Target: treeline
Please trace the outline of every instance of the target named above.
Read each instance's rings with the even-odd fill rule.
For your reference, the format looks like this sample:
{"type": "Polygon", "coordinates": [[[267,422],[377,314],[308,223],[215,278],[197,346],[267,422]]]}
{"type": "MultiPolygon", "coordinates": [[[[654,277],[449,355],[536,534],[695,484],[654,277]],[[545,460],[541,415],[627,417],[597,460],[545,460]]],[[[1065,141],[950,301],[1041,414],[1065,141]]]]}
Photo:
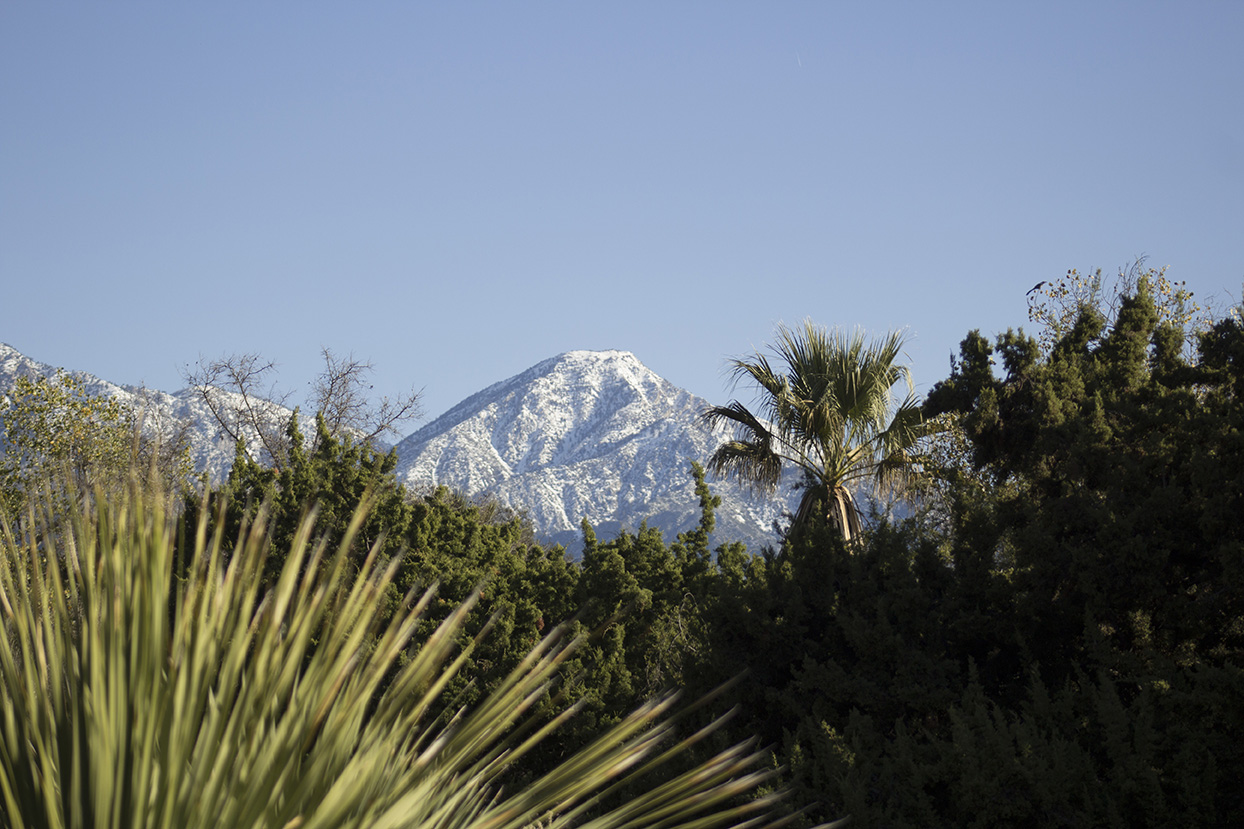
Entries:
{"type": "Polygon", "coordinates": [[[391,478],[393,459],[321,434],[314,454],[295,454],[280,474],[243,460],[218,496],[235,505],[270,502],[279,532],[291,532],[306,503],[318,503],[321,528],[335,532],[366,490],[377,498],[364,539],[387,533],[386,554],[404,553],[401,588],[438,581],[446,608],[476,590],[495,627],[473,659],[465,702],[485,693],[551,625],[568,619],[592,637],[559,692],[584,707],[566,730],[530,762],[533,774],[626,713],[638,700],[677,687],[691,700],[716,691],[701,720],[736,709],[718,742],[754,735],[770,749],[807,824],[851,815],[862,825],[1211,825],[1243,822],[1244,679],[1240,660],[1244,634],[1244,333],[1237,318],[1224,318],[1194,337],[1141,279],[1109,318],[1085,305],[1048,344],[1010,331],[991,342],[975,331],[964,340],[953,372],[928,395],[923,418],[944,426],[918,464],[929,482],[916,517],[896,524],[878,517],[861,537],[844,540],[840,525],[827,519],[796,525],[772,551],[748,552],[738,544],[708,549],[715,501],[696,466],[703,516],[699,527],[668,540],[653,526],[601,540],[586,523],[581,561],[537,544],[522,519],[442,491],[411,501],[391,478]]]}
{"type": "MultiPolygon", "coordinates": [[[[480,607],[461,634],[466,641],[490,626],[447,698],[467,707],[492,692],[550,627],[565,622],[588,638],[539,707],[546,719],[573,703],[578,715],[527,757],[517,778],[535,777],[564,759],[643,700],[672,688],[704,704],[684,714],[684,733],[734,712],[700,747],[701,755],[753,735],[768,749],[798,826],[851,816],[861,826],[1053,826],[1244,825],[1244,530],[1244,328],[1237,313],[1197,326],[1161,274],[1141,275],[1108,301],[1071,296],[1062,308],[1035,307],[1043,336],[968,334],[950,373],[922,402],[920,442],[902,447],[913,516],[899,522],[874,514],[857,534],[833,488],[769,549],[752,552],[737,544],[708,549],[715,499],[698,465],[692,468],[703,510],[699,526],[669,539],[652,526],[601,540],[586,522],[581,560],[540,544],[521,515],[441,489],[413,498],[393,478],[395,459],[317,422],[317,440],[304,441],[291,423],[288,458],[276,469],[240,456],[224,486],[186,501],[190,518],[206,508],[228,537],[265,510],[277,551],[288,549],[306,509],[315,508],[319,532],[338,538],[360,502],[371,509],[354,546],[359,565],[371,550],[401,561],[388,602],[395,613],[405,591],[436,583],[441,617],[472,595],[480,607]]],[[[1044,294],[1060,300],[1078,283],[1063,279],[1044,294]]],[[[281,568],[279,557],[269,558],[269,579],[281,568]]]]}
{"type": "Polygon", "coordinates": [[[1115,303],[1076,304],[1046,343],[1011,331],[991,342],[974,331],[964,341],[950,377],[935,387],[924,404],[925,419],[945,425],[926,464],[936,487],[922,517],[897,525],[881,521],[858,544],[844,545],[830,526],[799,530],[713,608],[709,676],[748,669],[734,696],[745,712],[740,724],[774,746],[800,801],[820,801],[819,817],[853,814],[867,825],[1048,826],[1233,825],[1243,820],[1244,609],[1244,330],[1237,314],[1192,333],[1168,283],[1157,274],[1138,279],[1115,303]]]}

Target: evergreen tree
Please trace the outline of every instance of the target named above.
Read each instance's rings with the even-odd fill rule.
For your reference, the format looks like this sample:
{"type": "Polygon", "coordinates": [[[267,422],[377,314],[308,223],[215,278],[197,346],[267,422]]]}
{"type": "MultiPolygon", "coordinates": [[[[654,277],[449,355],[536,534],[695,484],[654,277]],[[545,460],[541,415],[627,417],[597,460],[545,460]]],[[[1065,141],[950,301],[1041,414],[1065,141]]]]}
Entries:
{"type": "Polygon", "coordinates": [[[727,698],[743,712],[731,728],[758,733],[795,789],[794,802],[818,802],[802,819],[812,821],[850,815],[863,825],[1073,826],[1228,825],[1244,822],[1244,801],[1232,783],[1244,768],[1244,676],[1240,670],[1244,629],[1244,499],[1241,385],[1244,331],[1232,316],[1198,333],[1196,354],[1186,351],[1187,329],[1162,312],[1143,278],[1110,315],[1086,305],[1048,350],[1024,334],[1008,332],[991,343],[975,331],[966,338],[950,377],[931,392],[924,415],[957,419],[966,451],[946,453],[941,521],[879,522],[846,550],[832,526],[797,526],[775,553],[741,560],[719,554],[717,593],[705,616],[710,635],[709,655],[695,674],[706,681],[746,670],[727,698]],[[956,457],[970,468],[952,470],[956,457]]]}
{"type": "Polygon", "coordinates": [[[1240,589],[1244,552],[1244,408],[1238,391],[1244,333],[1235,317],[1223,319],[1199,336],[1198,358],[1185,358],[1186,330],[1169,315],[1161,315],[1148,279],[1142,278],[1109,319],[1087,304],[1044,356],[1035,340],[1009,331],[992,346],[975,331],[965,340],[952,376],[931,391],[925,413],[960,412],[976,466],[992,483],[987,493],[958,498],[952,542],[956,564],[1005,581],[1010,599],[985,605],[997,619],[1008,620],[990,637],[999,653],[1014,653],[1014,666],[980,678],[986,700],[963,708],[964,723],[988,714],[1017,752],[1019,733],[1036,733],[1042,742],[1092,769],[1099,784],[1079,804],[1077,823],[1121,825],[1241,821],[1244,801],[1232,787],[1207,785],[1225,769],[1243,769],[1244,679],[1237,668],[1244,643],[1244,594],[1240,589]],[[995,376],[990,364],[999,355],[1005,376],[995,376]]]}

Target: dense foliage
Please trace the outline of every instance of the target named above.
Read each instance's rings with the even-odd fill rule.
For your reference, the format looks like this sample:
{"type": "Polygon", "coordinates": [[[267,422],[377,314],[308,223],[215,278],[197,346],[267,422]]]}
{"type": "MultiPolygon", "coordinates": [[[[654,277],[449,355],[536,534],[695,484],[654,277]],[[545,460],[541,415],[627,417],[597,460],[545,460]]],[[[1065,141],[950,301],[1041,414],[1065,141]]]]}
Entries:
{"type": "Polygon", "coordinates": [[[1160,314],[1148,279],[1140,278],[1108,319],[1093,305],[1080,307],[1072,325],[1046,349],[1021,333],[1008,332],[991,343],[975,331],[965,339],[951,375],[930,393],[924,414],[955,426],[959,464],[941,467],[937,508],[899,526],[881,522],[849,553],[830,528],[797,530],[713,610],[711,652],[722,670],[748,668],[735,696],[747,712],[741,720],[774,747],[800,800],[820,800],[819,815],[851,814],[867,825],[1046,825],[1050,826],[1227,825],[1244,821],[1244,800],[1236,783],[1244,767],[1244,594],[1241,590],[1244,562],[1244,332],[1237,317],[1222,319],[1196,336],[1195,357],[1184,347],[1189,337],[1176,315],[1160,314]]]}
{"type": "Polygon", "coordinates": [[[136,487],[88,496],[79,507],[62,500],[31,504],[32,520],[21,533],[0,522],[0,825],[8,827],[251,827],[263,829],[371,827],[466,829],[695,827],[755,825],[771,809],[772,799],[740,799],[765,779],[757,754],[740,744],[686,770],[670,765],[698,740],[676,737],[669,696],[642,703],[572,753],[514,785],[513,774],[550,733],[532,712],[581,643],[564,627],[552,629],[474,703],[464,708],[451,690],[476,640],[459,636],[475,602],[458,603],[427,635],[418,635],[434,593],[409,593],[396,613],[386,613],[378,600],[392,585],[395,568],[374,551],[358,562],[352,554],[366,512],[357,511],[333,546],[316,539],[312,518],[303,519],[289,547],[272,548],[262,508],[247,527],[230,539],[201,520],[189,530],[194,540],[177,555],[175,522],[162,504],[148,504],[136,487]],[[260,578],[270,552],[282,560],[270,589],[260,578]],[[39,515],[56,517],[57,531],[36,527],[39,515]]]}
{"type": "MultiPolygon", "coordinates": [[[[991,341],[976,331],[965,337],[950,375],[930,392],[922,416],[941,431],[906,460],[925,473],[927,485],[903,522],[875,514],[849,542],[831,516],[796,523],[773,549],[708,548],[717,504],[698,465],[693,468],[702,509],[700,525],[669,540],[649,525],[605,540],[585,522],[582,558],[538,543],[522,515],[441,489],[416,496],[399,488],[392,474],[395,459],[320,423],[308,449],[291,423],[289,461],[276,471],[240,455],[228,482],[210,495],[207,517],[232,539],[265,503],[276,552],[293,543],[309,507],[330,539],[342,539],[359,503],[372,504],[343,560],[363,569],[369,550],[399,563],[379,608],[383,619],[400,612],[402,595],[436,582],[441,588],[383,686],[462,601],[481,607],[455,634],[470,651],[446,691],[456,704],[482,705],[549,631],[561,625],[587,639],[564,660],[565,680],[533,704],[535,723],[550,722],[566,703],[579,713],[505,774],[516,787],[549,773],[646,699],[672,688],[706,702],[679,721],[684,735],[733,709],[733,717],[675,768],[753,735],[767,751],[797,826],[849,816],[863,826],[1244,825],[1244,673],[1244,332],[1238,314],[1203,323],[1187,312],[1187,296],[1158,273],[1136,273],[1105,302],[1099,285],[1080,298],[1060,280],[1042,296],[1072,305],[1037,308],[1032,318],[1048,326],[1035,338],[1011,330],[991,341]]],[[[286,563],[276,556],[265,576],[272,584],[286,563]]]]}

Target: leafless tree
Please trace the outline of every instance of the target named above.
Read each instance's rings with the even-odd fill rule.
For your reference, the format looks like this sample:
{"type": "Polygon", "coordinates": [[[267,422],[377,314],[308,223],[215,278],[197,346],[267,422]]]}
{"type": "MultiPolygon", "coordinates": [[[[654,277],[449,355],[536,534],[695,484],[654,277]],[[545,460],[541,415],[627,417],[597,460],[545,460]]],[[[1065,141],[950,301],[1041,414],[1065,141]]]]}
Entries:
{"type": "Polygon", "coordinates": [[[321,350],[325,365],[321,373],[311,384],[310,402],[317,413],[323,417],[329,433],[334,436],[349,434],[370,444],[389,436],[398,437],[401,433],[397,426],[417,418],[421,413],[419,401],[420,393],[412,388],[410,392],[396,398],[382,397],[375,402],[369,393],[373,390],[373,385],[367,381],[375,366],[369,361],[357,359],[352,353],[340,358],[326,347],[321,350]]]}
{"type": "MultiPolygon", "coordinates": [[[[185,370],[185,379],[198,394],[223,435],[251,450],[256,446],[260,456],[255,459],[280,469],[289,455],[288,434],[290,392],[280,392],[272,379],[277,365],[253,353],[231,355],[212,361],[201,359],[196,366],[185,370]]],[[[328,348],[323,348],[324,368],[310,384],[309,404],[324,420],[329,434],[335,437],[347,436],[373,445],[386,436],[400,436],[399,426],[420,416],[419,392],[413,390],[397,398],[381,397],[377,402],[370,394],[374,386],[367,381],[374,367],[371,362],[355,358],[353,354],[340,358],[328,348]]]]}
{"type": "Polygon", "coordinates": [[[201,358],[194,368],[187,367],[183,377],[205,404],[223,435],[236,443],[240,442],[250,453],[257,441],[261,458],[255,458],[279,469],[288,457],[287,430],[289,419],[286,403],[290,396],[288,392],[279,392],[274,381],[269,381],[269,376],[275,372],[276,364],[265,360],[255,353],[229,355],[209,362],[201,358]]]}
{"type": "Polygon", "coordinates": [[[194,466],[190,454],[192,423],[187,419],[178,417],[158,402],[157,393],[143,387],[136,390],[133,406],[135,414],[135,429],[133,452],[137,470],[149,470],[161,480],[166,492],[177,492],[192,485],[194,466]]]}

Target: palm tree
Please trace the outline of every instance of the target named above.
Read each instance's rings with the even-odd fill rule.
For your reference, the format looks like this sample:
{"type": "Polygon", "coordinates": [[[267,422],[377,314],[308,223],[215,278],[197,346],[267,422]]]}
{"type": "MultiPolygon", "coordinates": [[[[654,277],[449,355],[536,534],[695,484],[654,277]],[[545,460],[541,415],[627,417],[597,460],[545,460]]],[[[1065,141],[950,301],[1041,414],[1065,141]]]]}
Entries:
{"type": "Polygon", "coordinates": [[[716,448],[707,465],[717,475],[735,478],[765,492],[774,490],[786,465],[792,465],[801,471],[803,494],[791,528],[805,524],[819,513],[849,541],[860,533],[860,516],[850,489],[864,482],[876,485],[904,482],[912,475],[912,448],[924,429],[919,404],[912,391],[909,367],[897,363],[905,340],[899,331],[869,342],[862,332],[828,331],[808,320],[795,330],[779,324],[776,344],[769,348],[777,366],[763,353],[731,361],[734,384],[747,379],[759,387],[760,407],[756,413],[737,400],[707,409],[702,416],[708,424],[734,427],[735,437],[716,448]],[[896,406],[892,388],[905,380],[909,394],[896,406]]]}

